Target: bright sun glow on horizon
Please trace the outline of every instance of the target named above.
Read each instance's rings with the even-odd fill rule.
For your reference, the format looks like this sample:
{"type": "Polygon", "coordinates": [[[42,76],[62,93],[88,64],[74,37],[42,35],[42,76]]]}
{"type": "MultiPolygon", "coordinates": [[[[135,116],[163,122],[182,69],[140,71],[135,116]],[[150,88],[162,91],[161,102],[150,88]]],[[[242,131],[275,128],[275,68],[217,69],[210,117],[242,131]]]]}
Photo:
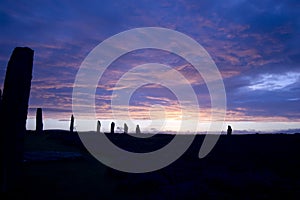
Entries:
{"type": "MultiPolygon", "coordinates": [[[[14,48],[18,46],[26,46],[34,50],[34,59],[28,112],[27,129],[35,130],[36,108],[42,108],[45,129],[61,129],[68,130],[70,115],[74,113],[76,126],[79,117],[72,109],[72,96],[75,78],[84,59],[98,44],[113,36],[134,28],[151,27],[161,27],[183,33],[202,45],[215,63],[222,76],[226,93],[226,120],[222,131],[226,132],[227,125],[231,125],[234,132],[243,131],[255,132],[264,131],[276,132],[282,130],[300,130],[300,62],[299,55],[300,15],[294,0],[280,1],[240,1],[236,0],[218,1],[160,1],[126,1],[117,3],[113,1],[95,1],[84,4],[79,0],[57,2],[46,0],[42,4],[29,1],[2,1],[0,11],[1,34],[0,65],[0,89],[3,91],[7,63],[14,48]]],[[[121,55],[111,63],[97,84],[95,95],[95,118],[100,119],[103,131],[109,131],[110,123],[114,120],[121,131],[127,113],[135,120],[129,129],[134,132],[136,123],[140,125],[143,132],[158,130],[163,122],[158,119],[167,118],[162,131],[179,131],[181,115],[179,94],[185,96],[191,94],[182,88],[184,79],[179,80],[175,72],[179,72],[188,81],[195,93],[195,97],[199,105],[199,109],[189,108],[187,103],[188,112],[199,117],[192,116],[186,120],[199,120],[200,124],[197,131],[201,132],[209,126],[210,114],[213,108],[209,89],[203,76],[195,71],[195,66],[183,57],[171,51],[151,49],[134,50],[121,55]],[[149,84],[139,88],[133,94],[128,104],[121,103],[114,105],[117,117],[112,114],[111,100],[124,97],[129,88],[137,85],[139,78],[144,85],[150,74],[156,79],[173,79],[170,85],[181,92],[174,92],[162,84],[149,84]],[[144,70],[134,68],[149,63],[157,63],[168,66],[174,70],[165,71],[168,68],[156,68],[151,73],[152,66],[144,70]],[[150,125],[149,119],[156,119],[156,123],[150,125]],[[123,76],[130,71],[131,76],[123,76]]],[[[135,37],[115,43],[117,48],[105,48],[102,55],[96,58],[110,57],[109,50],[118,51],[134,44],[140,38],[142,42],[152,39],[161,43],[169,40],[154,34],[145,34],[145,37],[135,37]]],[[[96,122],[87,120],[83,125],[84,130],[96,130],[96,122]]],[[[164,47],[176,50],[175,45],[182,44],[182,40],[167,43],[164,47]]],[[[191,128],[186,125],[183,130],[188,132],[191,128]]],[[[190,55],[189,51],[183,51],[183,55],[190,55]]],[[[90,97],[83,94],[83,101],[90,97]]],[[[89,108],[83,106],[83,111],[89,108]]],[[[191,45],[183,45],[184,48],[191,45]]],[[[91,75],[95,75],[93,70],[91,75]]]]}
{"type": "MultiPolygon", "coordinates": [[[[299,131],[300,127],[299,122],[261,122],[239,121],[225,121],[222,130],[213,130],[215,131],[219,131],[224,134],[226,133],[227,125],[231,125],[235,133],[254,133],[258,132],[263,133],[276,133],[282,131],[286,131],[286,133],[293,133],[293,131],[299,131]]],[[[143,133],[164,132],[170,132],[174,133],[178,132],[180,124],[180,120],[170,120],[164,123],[164,127],[149,127],[149,124],[151,124],[150,120],[136,120],[134,125],[128,128],[130,133],[135,133],[135,125],[139,124],[143,133]]],[[[70,122],[66,120],[61,121],[56,119],[44,119],[44,129],[56,129],[69,130],[69,126],[70,122]]],[[[116,132],[123,132],[123,125],[125,122],[121,120],[117,121],[111,120],[100,120],[102,125],[101,128],[101,132],[109,132],[110,123],[113,121],[116,123],[116,132]]],[[[84,129],[76,131],[96,131],[96,122],[93,120],[86,120],[84,123],[84,129]]],[[[199,124],[198,133],[204,133],[209,127],[211,123],[205,122],[200,122],[199,124]]],[[[35,130],[35,119],[30,117],[27,121],[27,130],[35,130]]],[[[182,133],[191,133],[187,126],[182,133]]],[[[76,128],[76,118],[75,120],[75,130],[76,128]]],[[[191,121],[191,123],[195,123],[195,121],[191,121]]]]}

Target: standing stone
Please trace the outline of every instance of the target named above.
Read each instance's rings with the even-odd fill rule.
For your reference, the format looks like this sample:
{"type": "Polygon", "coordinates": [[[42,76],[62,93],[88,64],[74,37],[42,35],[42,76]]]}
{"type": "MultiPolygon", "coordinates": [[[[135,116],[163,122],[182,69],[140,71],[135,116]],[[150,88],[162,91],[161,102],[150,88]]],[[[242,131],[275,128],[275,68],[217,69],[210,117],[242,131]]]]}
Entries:
{"type": "Polygon", "coordinates": [[[97,133],[100,133],[101,127],[101,123],[98,119],[97,124],[97,133]]]}
{"type": "Polygon", "coordinates": [[[115,123],[113,121],[111,124],[111,133],[114,133],[115,123]]]}
{"type": "Polygon", "coordinates": [[[70,133],[73,133],[74,129],[74,117],[72,113],[71,117],[70,126],[70,133]]]}
{"type": "Polygon", "coordinates": [[[0,114],[1,114],[2,100],[2,90],[0,88],[0,114]]]}
{"type": "Polygon", "coordinates": [[[228,135],[232,135],[232,129],[230,125],[228,125],[227,134],[228,135]]]}
{"type": "Polygon", "coordinates": [[[36,115],[36,133],[42,133],[43,131],[43,121],[42,112],[42,108],[37,108],[36,115]]]}
{"type": "Polygon", "coordinates": [[[127,135],[128,131],[128,127],[126,123],[124,123],[124,133],[126,133],[127,135]]]}
{"type": "Polygon", "coordinates": [[[27,47],[16,47],[13,52],[8,63],[6,73],[2,98],[2,105],[0,119],[1,149],[1,192],[10,192],[17,188],[20,184],[21,173],[22,169],[23,153],[24,138],[26,130],[26,124],[31,84],[34,51],[27,47]]]}
{"type": "Polygon", "coordinates": [[[137,125],[136,128],[136,134],[140,134],[141,133],[139,125],[137,125]]]}

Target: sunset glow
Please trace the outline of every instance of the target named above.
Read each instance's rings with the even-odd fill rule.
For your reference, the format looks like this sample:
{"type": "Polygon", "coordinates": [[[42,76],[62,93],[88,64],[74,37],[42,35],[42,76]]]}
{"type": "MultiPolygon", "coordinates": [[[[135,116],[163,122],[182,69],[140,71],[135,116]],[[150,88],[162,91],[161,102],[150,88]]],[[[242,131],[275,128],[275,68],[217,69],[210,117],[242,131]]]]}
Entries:
{"type": "MultiPolygon", "coordinates": [[[[18,3],[11,1],[2,1],[0,11],[1,34],[0,41],[0,85],[2,89],[6,67],[13,48],[17,46],[27,46],[35,50],[34,65],[27,128],[34,129],[36,108],[42,107],[46,129],[68,128],[69,119],[72,113],[72,94],[75,78],[81,64],[86,56],[100,43],[111,36],[133,28],[146,27],[162,27],[182,32],[195,40],[204,47],[216,64],[222,76],[226,92],[227,108],[225,125],[230,123],[234,130],[247,131],[260,131],[300,130],[300,72],[299,47],[300,43],[299,6],[297,1],[238,1],[234,0],[224,1],[172,1],[165,0],[161,1],[97,1],[90,3],[79,1],[66,2],[40,1],[26,1],[18,3]],[[257,123],[254,128],[251,123],[257,123]]],[[[198,132],[205,131],[209,125],[211,117],[211,97],[204,79],[189,62],[177,55],[165,51],[153,49],[144,49],[131,52],[116,59],[104,73],[98,84],[95,96],[96,116],[103,124],[103,129],[108,130],[110,121],[115,121],[121,128],[126,120],[125,115],[129,114],[133,124],[140,124],[142,129],[148,132],[157,130],[166,131],[177,131],[182,114],[182,108],[176,95],[165,86],[158,84],[146,84],[137,89],[130,98],[129,105],[120,105],[113,107],[118,111],[115,117],[111,111],[111,100],[119,97],[113,93],[117,91],[121,94],[135,82],[134,77],[129,77],[123,84],[115,85],[124,74],[138,66],[148,63],[158,63],[168,66],[182,74],[195,92],[199,105],[199,109],[188,108],[190,123],[200,122],[198,132]]],[[[176,80],[176,76],[168,71],[158,71],[154,75],[150,68],[142,73],[135,72],[136,77],[147,79],[149,72],[158,79],[172,79],[176,80]]],[[[95,130],[96,121],[90,121],[87,115],[86,130],[95,130]]],[[[182,87],[184,83],[178,80],[173,83],[178,88],[182,87]]],[[[184,127],[184,131],[189,131],[189,127],[184,127]]]]}

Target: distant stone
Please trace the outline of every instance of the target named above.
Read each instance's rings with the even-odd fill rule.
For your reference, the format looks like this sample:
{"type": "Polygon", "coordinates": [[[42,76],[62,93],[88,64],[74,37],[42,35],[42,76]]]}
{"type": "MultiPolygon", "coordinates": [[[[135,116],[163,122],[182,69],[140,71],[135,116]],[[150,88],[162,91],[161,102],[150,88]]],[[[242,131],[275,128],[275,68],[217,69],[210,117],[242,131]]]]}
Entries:
{"type": "Polygon", "coordinates": [[[97,133],[100,133],[101,127],[101,123],[98,119],[97,124],[97,133]]]}
{"type": "Polygon", "coordinates": [[[36,115],[36,133],[42,133],[43,131],[43,121],[42,112],[42,108],[37,108],[36,115]]]}
{"type": "Polygon", "coordinates": [[[124,123],[124,133],[126,133],[127,135],[128,131],[128,127],[126,123],[124,123]]]}
{"type": "Polygon", "coordinates": [[[141,132],[139,125],[137,125],[136,128],[136,134],[140,134],[141,132]]]}
{"type": "Polygon", "coordinates": [[[115,123],[113,121],[111,124],[111,132],[109,133],[114,133],[115,125],[115,123]]]}
{"type": "Polygon", "coordinates": [[[72,113],[70,123],[70,133],[73,133],[74,129],[74,117],[72,113]]]}
{"type": "Polygon", "coordinates": [[[230,125],[228,125],[227,134],[228,135],[232,135],[232,129],[230,125]]]}

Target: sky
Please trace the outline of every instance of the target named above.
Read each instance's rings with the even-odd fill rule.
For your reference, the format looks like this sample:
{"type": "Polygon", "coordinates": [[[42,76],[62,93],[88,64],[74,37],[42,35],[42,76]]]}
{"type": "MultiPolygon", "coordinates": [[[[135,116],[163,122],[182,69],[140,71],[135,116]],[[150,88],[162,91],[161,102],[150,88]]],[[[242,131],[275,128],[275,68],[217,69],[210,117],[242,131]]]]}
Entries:
{"type": "MultiPolygon", "coordinates": [[[[296,0],[229,0],[225,1],[209,0],[189,0],[181,1],[169,0],[155,1],[151,0],[83,1],[76,0],[68,1],[1,1],[0,5],[0,86],[3,87],[7,63],[14,48],[18,46],[27,46],[35,50],[27,127],[34,130],[36,108],[43,107],[44,124],[45,128],[59,128],[68,129],[69,118],[72,113],[72,93],[76,75],[82,62],[97,45],[108,38],[123,31],[143,27],[162,27],[181,32],[192,38],[202,45],[214,61],[222,76],[226,92],[227,107],[224,130],[227,124],[231,124],[234,130],[257,131],[266,131],[295,130],[300,128],[300,11],[300,3],[296,0]]],[[[103,127],[108,127],[110,121],[115,120],[111,113],[111,98],[114,98],[113,91],[121,91],[126,88],[117,88],[116,83],[128,71],[139,65],[156,62],[167,65],[181,73],[189,82],[195,92],[199,105],[199,110],[194,110],[201,118],[191,118],[190,123],[201,122],[201,132],[210,124],[211,101],[207,86],[193,66],[180,56],[165,51],[152,49],[141,49],[126,54],[118,58],[108,67],[100,81],[95,95],[97,118],[103,122],[103,127]]],[[[130,105],[119,105],[118,109],[128,113],[145,131],[157,130],[155,126],[151,127],[150,119],[164,125],[163,131],[176,131],[181,116],[180,103],[175,94],[166,87],[158,84],[148,84],[137,89],[130,98],[130,105]]],[[[120,113],[117,125],[121,130],[124,122],[120,113]]],[[[96,122],[86,122],[87,129],[94,129],[96,122]]],[[[184,130],[189,131],[188,125],[184,130]]]]}

